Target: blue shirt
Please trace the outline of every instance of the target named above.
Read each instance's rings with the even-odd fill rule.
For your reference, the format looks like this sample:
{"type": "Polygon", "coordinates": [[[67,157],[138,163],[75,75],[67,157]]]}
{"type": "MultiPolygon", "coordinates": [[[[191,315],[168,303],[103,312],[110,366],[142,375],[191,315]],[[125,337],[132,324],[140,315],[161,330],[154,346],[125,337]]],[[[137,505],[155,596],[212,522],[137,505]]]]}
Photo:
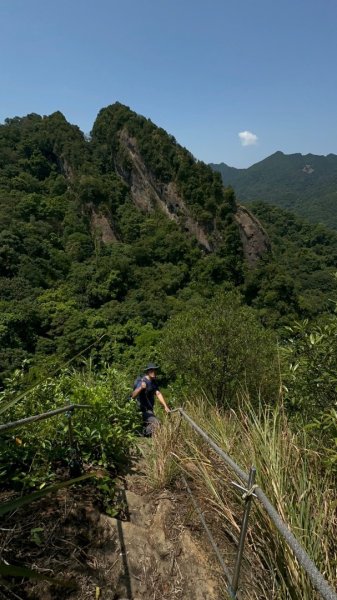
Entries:
{"type": "Polygon", "coordinates": [[[140,386],[142,382],[146,382],[146,389],[142,389],[138,395],[137,399],[141,412],[145,412],[149,411],[153,412],[154,405],[156,392],[159,390],[158,386],[155,380],[149,379],[144,376],[137,378],[134,384],[134,390],[140,386]]]}

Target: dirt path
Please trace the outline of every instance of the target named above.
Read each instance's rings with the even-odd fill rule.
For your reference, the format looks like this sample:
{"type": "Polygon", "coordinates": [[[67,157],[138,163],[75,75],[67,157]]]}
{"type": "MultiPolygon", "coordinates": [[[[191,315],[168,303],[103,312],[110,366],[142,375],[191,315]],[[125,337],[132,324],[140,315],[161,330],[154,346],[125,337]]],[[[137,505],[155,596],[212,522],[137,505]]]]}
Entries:
{"type": "Polygon", "coordinates": [[[119,493],[119,501],[123,508],[124,520],[116,519],[101,515],[100,524],[103,529],[108,530],[115,547],[113,559],[115,590],[114,600],[181,600],[185,599],[206,600],[219,600],[224,597],[219,588],[219,576],[206,557],[205,551],[180,521],[176,504],[178,500],[174,495],[165,491],[157,495],[140,492],[144,486],[144,476],[142,472],[144,458],[135,463],[133,470],[120,484],[119,493]]]}

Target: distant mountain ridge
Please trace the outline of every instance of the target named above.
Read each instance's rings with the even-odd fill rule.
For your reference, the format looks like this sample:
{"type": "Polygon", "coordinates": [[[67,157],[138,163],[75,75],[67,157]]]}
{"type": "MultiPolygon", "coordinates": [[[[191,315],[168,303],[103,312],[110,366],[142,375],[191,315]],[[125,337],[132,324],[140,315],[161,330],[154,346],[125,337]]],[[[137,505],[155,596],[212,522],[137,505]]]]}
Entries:
{"type": "Polygon", "coordinates": [[[239,169],[229,166],[224,163],[209,165],[216,171],[221,173],[224,185],[231,185],[234,189],[240,202],[264,201],[291,210],[313,222],[321,222],[337,230],[337,155],[331,154],[324,156],[311,154],[303,155],[299,153],[287,155],[279,151],[246,169],[239,169]]]}

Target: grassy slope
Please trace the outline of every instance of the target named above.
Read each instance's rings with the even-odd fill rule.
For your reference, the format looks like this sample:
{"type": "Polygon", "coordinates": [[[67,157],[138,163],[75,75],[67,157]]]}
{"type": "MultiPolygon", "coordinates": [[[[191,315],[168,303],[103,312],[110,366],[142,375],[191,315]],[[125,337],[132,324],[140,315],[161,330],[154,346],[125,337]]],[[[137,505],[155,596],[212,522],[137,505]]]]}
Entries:
{"type": "MultiPolygon", "coordinates": [[[[247,401],[241,411],[222,413],[200,398],[188,403],[185,410],[246,472],[253,463],[257,469],[257,481],[317,566],[334,587],[337,581],[336,564],[337,551],[333,541],[336,537],[337,523],[333,517],[334,481],[323,474],[320,468],[321,457],[308,449],[304,433],[292,433],[281,405],[272,411],[268,409],[255,411],[247,401]]],[[[234,475],[184,421],[177,435],[178,416],[172,415],[161,434],[154,440],[153,455],[148,465],[148,477],[154,488],[162,488],[174,484],[182,468],[205,511],[207,520],[218,540],[225,555],[229,541],[237,540],[242,510],[242,500],[231,484],[234,475]]],[[[256,576],[250,597],[267,597],[271,600],[312,600],[318,598],[309,580],[276,530],[260,504],[255,502],[246,545],[244,569],[255,569],[256,576]],[[266,567],[269,575],[274,574],[271,582],[265,572],[266,567]]]]}

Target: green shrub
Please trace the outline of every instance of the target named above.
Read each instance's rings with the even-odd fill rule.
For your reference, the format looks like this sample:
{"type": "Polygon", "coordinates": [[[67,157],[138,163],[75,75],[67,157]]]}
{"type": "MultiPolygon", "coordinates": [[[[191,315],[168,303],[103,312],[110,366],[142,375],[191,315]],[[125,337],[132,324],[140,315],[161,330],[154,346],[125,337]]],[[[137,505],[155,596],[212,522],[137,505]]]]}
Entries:
{"type": "Polygon", "coordinates": [[[315,325],[306,320],[287,328],[288,332],[288,338],[282,349],[281,355],[282,361],[282,373],[287,404],[289,410],[298,413],[307,420],[316,416],[321,411],[332,408],[337,400],[337,320],[335,316],[331,316],[320,324],[315,325]]]}
{"type": "MultiPolygon", "coordinates": [[[[128,399],[129,386],[127,378],[123,373],[112,368],[108,368],[96,374],[88,370],[81,372],[65,370],[57,377],[47,379],[25,395],[2,415],[4,423],[58,408],[67,404],[86,404],[89,408],[75,409],[72,418],[74,445],[84,463],[113,470],[126,461],[136,433],[139,428],[139,415],[135,402],[128,399]]],[[[1,437],[0,483],[20,488],[31,488],[45,484],[56,477],[55,469],[60,470],[73,460],[74,450],[71,446],[69,435],[69,415],[66,413],[43,421],[32,423],[9,432],[1,437]]],[[[21,372],[17,372],[9,387],[2,394],[0,401],[0,408],[15,395],[21,372]]]]}
{"type": "Polygon", "coordinates": [[[163,331],[161,347],[162,363],[169,374],[180,378],[187,393],[205,391],[211,400],[221,405],[233,405],[239,392],[271,402],[276,397],[279,387],[278,365],[275,338],[260,325],[253,310],[242,305],[238,293],[218,293],[213,299],[183,311],[169,321],[163,331]]]}

